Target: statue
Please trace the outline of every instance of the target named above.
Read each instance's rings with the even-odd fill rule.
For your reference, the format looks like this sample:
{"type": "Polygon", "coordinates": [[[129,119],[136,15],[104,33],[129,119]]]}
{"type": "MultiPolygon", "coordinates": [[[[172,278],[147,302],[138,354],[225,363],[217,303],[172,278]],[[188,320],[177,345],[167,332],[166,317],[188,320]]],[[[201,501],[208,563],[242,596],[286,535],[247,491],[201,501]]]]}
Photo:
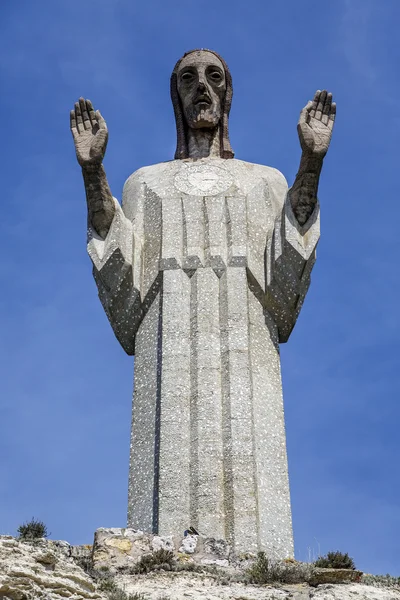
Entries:
{"type": "Polygon", "coordinates": [[[125,183],[121,207],[111,194],[103,166],[108,134],[105,121],[89,100],[80,99],[71,113],[71,126],[78,161],[82,168],[88,207],[88,249],[101,302],[118,339],[127,354],[136,355],[129,484],[128,527],[165,535],[180,534],[192,526],[202,535],[226,540],[236,552],[263,550],[278,559],[293,556],[293,543],[279,352],[279,344],[287,341],[296,321],[309,286],[319,232],[318,180],[332,133],[336,110],[331,94],[320,90],[301,112],[298,129],[302,152],[300,168],[292,188],[278,170],[234,159],[228,132],[228,119],[232,97],[232,82],[228,67],[219,55],[209,50],[196,50],[186,53],[176,65],[171,78],[171,93],[177,125],[177,145],[175,160],[139,169],[125,183]]]}

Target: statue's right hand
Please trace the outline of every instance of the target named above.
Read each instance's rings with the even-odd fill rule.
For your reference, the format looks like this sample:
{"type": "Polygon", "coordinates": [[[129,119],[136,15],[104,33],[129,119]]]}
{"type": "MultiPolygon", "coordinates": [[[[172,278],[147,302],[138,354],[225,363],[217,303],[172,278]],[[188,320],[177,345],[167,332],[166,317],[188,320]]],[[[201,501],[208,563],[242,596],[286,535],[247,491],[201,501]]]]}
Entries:
{"type": "Polygon", "coordinates": [[[70,125],[75,145],[77,160],[82,167],[94,167],[101,164],[105,154],[108,138],[108,131],[105,121],[98,110],[95,112],[91,101],[81,98],[75,104],[75,108],[70,113],[70,125]]]}

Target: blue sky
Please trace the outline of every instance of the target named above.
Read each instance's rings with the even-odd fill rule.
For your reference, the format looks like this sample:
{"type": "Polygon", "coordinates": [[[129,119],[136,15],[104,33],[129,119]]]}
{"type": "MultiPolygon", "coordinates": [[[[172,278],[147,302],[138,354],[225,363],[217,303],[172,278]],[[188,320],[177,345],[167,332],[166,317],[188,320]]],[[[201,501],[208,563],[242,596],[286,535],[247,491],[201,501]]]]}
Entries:
{"type": "Polygon", "coordinates": [[[320,187],[322,234],[311,288],[291,340],[281,348],[296,556],[303,560],[335,548],[349,553],[364,571],[399,575],[400,532],[399,433],[400,350],[399,275],[399,77],[400,46],[397,40],[400,6],[396,0],[342,0],[321,4],[305,0],[217,0],[210,4],[184,0],[149,0],[141,4],[124,0],[87,0],[79,4],[60,0],[22,0],[0,6],[1,133],[2,199],[0,276],[3,286],[0,298],[0,532],[14,534],[19,524],[34,515],[47,523],[52,538],[90,544],[96,527],[125,525],[133,360],[119,347],[98,300],[85,247],[86,211],[84,190],[68,127],[68,112],[80,95],[90,98],[106,119],[110,133],[105,166],[114,196],[120,198],[124,180],[139,167],[172,159],[175,146],[174,119],[169,97],[169,77],[176,60],[186,51],[199,46],[215,49],[227,60],[233,76],[234,94],[230,124],[231,142],[237,158],[276,167],[292,182],[301,156],[296,130],[298,113],[318,88],[333,91],[339,109],[332,143],[323,170],[320,187]]]}

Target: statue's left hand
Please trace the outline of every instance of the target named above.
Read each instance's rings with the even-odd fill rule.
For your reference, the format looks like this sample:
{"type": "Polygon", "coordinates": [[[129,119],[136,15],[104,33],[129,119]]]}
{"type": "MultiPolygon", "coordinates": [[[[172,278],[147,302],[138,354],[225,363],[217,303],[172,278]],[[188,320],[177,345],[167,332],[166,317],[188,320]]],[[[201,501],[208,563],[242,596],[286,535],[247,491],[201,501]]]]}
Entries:
{"type": "Polygon", "coordinates": [[[314,155],[316,157],[323,158],[327,152],[331,138],[336,112],[336,103],[332,102],[332,95],[325,90],[321,91],[318,90],[315,94],[313,101],[308,102],[301,112],[299,121],[297,125],[300,142],[303,152],[314,155]]]}

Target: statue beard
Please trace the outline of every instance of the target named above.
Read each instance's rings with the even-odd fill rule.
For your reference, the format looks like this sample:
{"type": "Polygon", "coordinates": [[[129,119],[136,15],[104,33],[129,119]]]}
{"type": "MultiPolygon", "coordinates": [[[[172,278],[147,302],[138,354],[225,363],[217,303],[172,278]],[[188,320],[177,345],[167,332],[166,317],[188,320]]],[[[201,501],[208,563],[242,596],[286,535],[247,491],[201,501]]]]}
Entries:
{"type": "Polygon", "coordinates": [[[219,123],[220,119],[220,112],[212,107],[208,106],[207,107],[199,106],[194,105],[188,108],[186,115],[186,121],[188,126],[193,129],[213,129],[217,127],[219,123]]]}

